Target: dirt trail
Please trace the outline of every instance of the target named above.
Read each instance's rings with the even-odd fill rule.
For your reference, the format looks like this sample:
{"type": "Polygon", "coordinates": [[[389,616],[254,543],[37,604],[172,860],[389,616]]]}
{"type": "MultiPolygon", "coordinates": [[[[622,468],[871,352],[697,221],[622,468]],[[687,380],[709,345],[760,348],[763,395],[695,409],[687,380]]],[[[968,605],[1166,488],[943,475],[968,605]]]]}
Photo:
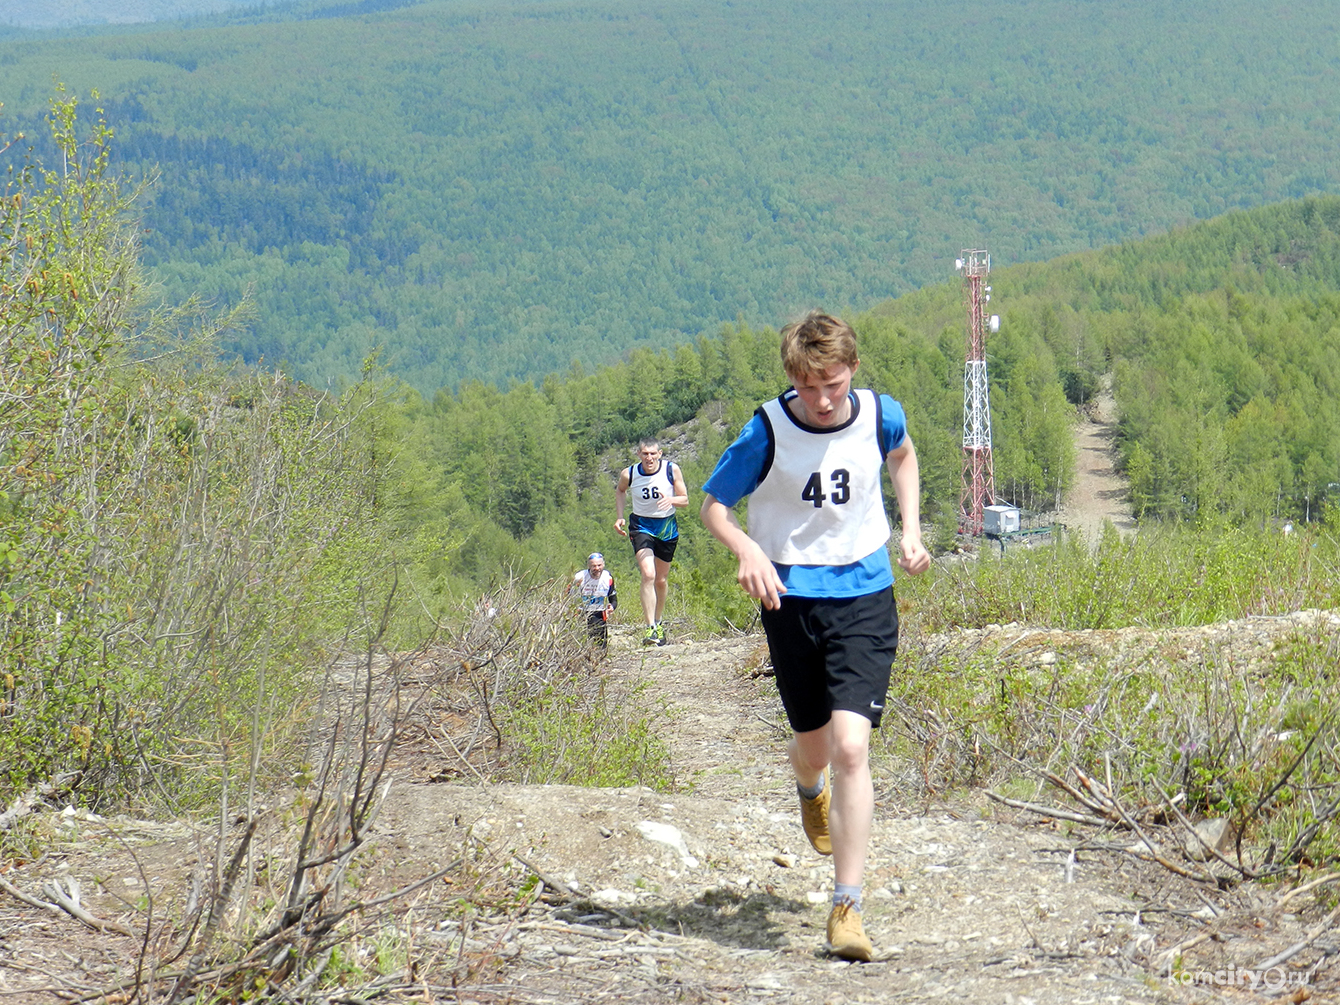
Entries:
{"type": "MultiPolygon", "coordinates": [[[[750,676],[763,640],[755,635],[700,641],[675,635],[667,648],[641,649],[633,629],[621,628],[601,672],[614,684],[643,684],[640,700],[664,712],[660,732],[671,746],[678,791],[429,783],[448,762],[402,773],[384,804],[363,873],[368,884],[428,874],[465,854],[518,887],[533,868],[568,892],[567,903],[534,904],[522,916],[473,916],[463,925],[451,887],[432,887],[419,896],[408,937],[412,955],[425,970],[451,960],[471,974],[450,996],[419,994],[415,1000],[463,1003],[694,1002],[951,1002],[1051,1005],[1282,1000],[1266,988],[1183,987],[1166,978],[1165,955],[1182,941],[1201,937],[1186,961],[1196,967],[1246,966],[1298,940],[1312,920],[1269,910],[1275,893],[1245,887],[1226,893],[1201,889],[1117,850],[1133,843],[1129,835],[1103,834],[1085,851],[1072,825],[975,799],[940,805],[915,804],[914,764],[882,762],[876,776],[877,810],[865,887],[865,924],[876,945],[877,961],[859,966],[830,958],[822,949],[832,878],[831,861],[814,854],[804,837],[785,760],[781,708],[770,678],[750,676]]],[[[55,874],[80,878],[93,913],[142,925],[130,907],[147,883],[179,891],[204,854],[200,837],[184,825],[116,824],[136,850],[138,863],[98,825],[74,823],[43,862],[10,875],[29,890],[55,874]]],[[[125,937],[89,932],[67,917],[46,915],[0,895],[0,1005],[53,1001],[50,987],[84,990],[104,986],[136,950],[125,937]]],[[[1103,397],[1094,420],[1079,427],[1080,478],[1061,519],[1093,536],[1108,518],[1123,531],[1133,527],[1111,460],[1111,397],[1103,397]]],[[[1312,1000],[1336,1000],[1333,979],[1312,1000]]]]}
{"type": "MultiPolygon", "coordinates": [[[[1072,853],[1066,825],[1027,814],[998,814],[988,802],[925,807],[906,802],[905,765],[877,778],[878,805],[866,884],[865,926],[877,945],[877,962],[858,966],[832,959],[822,950],[832,879],[831,861],[814,854],[803,837],[785,756],[780,705],[770,680],[742,673],[761,645],[756,636],[640,651],[626,635],[618,638],[608,671],[613,677],[647,682],[647,700],[667,706],[668,732],[683,791],[668,796],[644,790],[430,786],[405,786],[388,803],[385,825],[402,851],[416,857],[455,843],[464,829],[501,843],[589,900],[541,930],[507,932],[509,1000],[523,1002],[578,1000],[772,1002],[942,1001],[1052,1005],[1195,1000],[1182,989],[1149,976],[1149,961],[1180,939],[1188,925],[1140,909],[1153,902],[1190,916],[1206,905],[1162,870],[1117,854],[1072,853]]],[[[1238,946],[1239,961],[1260,955],[1238,946]]],[[[461,1001],[494,1001],[464,992],[461,1001]]],[[[1234,1001],[1258,1000],[1244,991],[1234,1001]]]]}
{"type": "Polygon", "coordinates": [[[1115,403],[1110,387],[1110,379],[1106,379],[1087,416],[1082,416],[1075,427],[1076,465],[1076,481],[1058,516],[1059,523],[1078,530],[1091,544],[1098,540],[1105,522],[1111,521],[1122,533],[1133,532],[1136,526],[1127,498],[1129,487],[1115,469],[1114,442],[1117,433],[1115,403]]]}

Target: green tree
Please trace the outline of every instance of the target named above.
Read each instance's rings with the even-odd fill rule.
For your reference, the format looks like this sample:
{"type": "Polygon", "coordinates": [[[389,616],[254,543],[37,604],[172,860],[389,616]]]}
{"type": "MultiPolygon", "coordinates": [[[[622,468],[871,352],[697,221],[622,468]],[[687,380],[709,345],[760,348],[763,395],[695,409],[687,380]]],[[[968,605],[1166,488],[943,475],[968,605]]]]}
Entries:
{"type": "Polygon", "coordinates": [[[475,509],[517,538],[530,533],[544,518],[568,504],[573,497],[574,450],[553,405],[530,383],[517,383],[506,394],[489,385],[474,383],[465,386],[458,397],[448,400],[433,434],[437,439],[444,473],[475,509]]]}

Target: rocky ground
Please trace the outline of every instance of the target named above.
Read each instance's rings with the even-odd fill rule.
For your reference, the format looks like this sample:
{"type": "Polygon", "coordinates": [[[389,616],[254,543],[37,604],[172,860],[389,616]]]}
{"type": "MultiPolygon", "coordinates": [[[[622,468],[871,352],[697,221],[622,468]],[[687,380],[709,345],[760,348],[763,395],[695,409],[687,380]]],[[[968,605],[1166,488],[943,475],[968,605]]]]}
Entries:
{"type": "MultiPolygon", "coordinates": [[[[412,914],[399,920],[402,952],[425,974],[454,968],[460,984],[450,997],[424,990],[416,999],[473,1002],[806,1002],[959,1001],[1011,1003],[1333,1000],[1340,990],[1328,963],[1340,946],[1327,929],[1276,971],[1230,989],[1228,967],[1241,972],[1308,938],[1325,907],[1310,893],[1280,907],[1281,887],[1206,888],[1121,850],[1075,850],[1097,833],[1053,817],[1013,810],[972,797],[919,806],[881,780],[864,919],[878,949],[875,963],[851,964],[831,958],[822,948],[832,865],[808,848],[784,764],[779,704],[768,678],[755,676],[759,639],[677,640],[666,648],[640,649],[630,633],[616,633],[613,652],[601,671],[611,679],[647,680],[646,701],[663,704],[679,784],[676,791],[434,783],[447,759],[426,750],[407,760],[384,801],[360,881],[377,890],[468,856],[502,889],[540,873],[551,887],[543,901],[473,913],[462,921],[451,887],[437,884],[416,895],[412,914]],[[1202,983],[1184,986],[1168,972],[1176,959],[1189,971],[1203,970],[1202,983]],[[1308,988],[1281,987],[1306,976],[1308,988]]],[[[141,948],[151,892],[163,917],[186,896],[190,876],[208,856],[210,836],[181,825],[92,820],[67,812],[48,821],[54,838],[42,860],[7,873],[9,886],[36,895],[46,879],[75,877],[94,916],[113,919],[135,934],[96,933],[66,915],[30,908],[10,896],[0,900],[0,1001],[35,1002],[95,992],[125,970],[141,948]]],[[[1279,619],[1188,631],[1175,641],[1183,652],[1233,638],[1266,653],[1270,636],[1290,626],[1279,619]]],[[[1037,633],[1002,625],[997,640],[1063,647],[1085,633],[1037,633]]],[[[1091,633],[1084,645],[1117,649],[1131,641],[1127,633],[1091,633]]],[[[1340,634],[1340,617],[1309,615],[1313,620],[1340,634]]],[[[980,645],[979,632],[956,637],[951,644],[980,645]]],[[[1132,845],[1132,837],[1112,834],[1111,845],[1132,845]]]]}

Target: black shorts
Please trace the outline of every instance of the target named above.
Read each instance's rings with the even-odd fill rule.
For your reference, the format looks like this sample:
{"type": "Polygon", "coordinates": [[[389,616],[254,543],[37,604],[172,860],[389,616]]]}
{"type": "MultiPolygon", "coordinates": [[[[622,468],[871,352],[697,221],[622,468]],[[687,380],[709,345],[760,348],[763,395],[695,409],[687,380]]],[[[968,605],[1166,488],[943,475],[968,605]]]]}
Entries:
{"type": "Polygon", "coordinates": [[[855,712],[869,718],[875,728],[880,724],[898,640],[898,618],[892,587],[878,593],[851,598],[802,598],[782,595],[780,609],[760,611],[779,690],[792,730],[806,733],[827,724],[834,709],[855,712]]]}
{"type": "Polygon", "coordinates": [[[605,612],[601,611],[587,613],[587,631],[590,638],[599,646],[603,648],[608,645],[608,625],[605,612]]]}
{"type": "Polygon", "coordinates": [[[677,547],[678,537],[667,540],[663,540],[642,532],[632,531],[629,535],[635,555],[643,549],[651,549],[655,558],[668,563],[672,561],[677,547]]]}

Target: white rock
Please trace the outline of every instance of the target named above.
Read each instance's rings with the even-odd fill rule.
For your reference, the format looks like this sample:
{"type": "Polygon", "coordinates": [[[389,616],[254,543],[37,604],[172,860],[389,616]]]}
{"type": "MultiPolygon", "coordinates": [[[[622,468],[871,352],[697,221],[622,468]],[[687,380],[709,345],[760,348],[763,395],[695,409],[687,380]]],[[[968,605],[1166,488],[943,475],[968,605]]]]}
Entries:
{"type": "Polygon", "coordinates": [[[612,888],[607,888],[595,892],[591,895],[591,899],[600,906],[613,907],[631,906],[637,902],[636,894],[612,888]]]}
{"type": "Polygon", "coordinates": [[[698,860],[690,853],[683,835],[679,829],[669,824],[651,821],[639,821],[636,826],[640,834],[648,840],[668,846],[679,854],[685,865],[691,868],[696,868],[699,864],[698,860]]]}
{"type": "Polygon", "coordinates": [[[1202,821],[1195,825],[1195,836],[1188,834],[1183,837],[1184,851],[1187,857],[1195,861],[1204,861],[1214,857],[1205,845],[1222,855],[1231,854],[1236,838],[1236,833],[1231,822],[1225,818],[1215,818],[1202,821]]]}

